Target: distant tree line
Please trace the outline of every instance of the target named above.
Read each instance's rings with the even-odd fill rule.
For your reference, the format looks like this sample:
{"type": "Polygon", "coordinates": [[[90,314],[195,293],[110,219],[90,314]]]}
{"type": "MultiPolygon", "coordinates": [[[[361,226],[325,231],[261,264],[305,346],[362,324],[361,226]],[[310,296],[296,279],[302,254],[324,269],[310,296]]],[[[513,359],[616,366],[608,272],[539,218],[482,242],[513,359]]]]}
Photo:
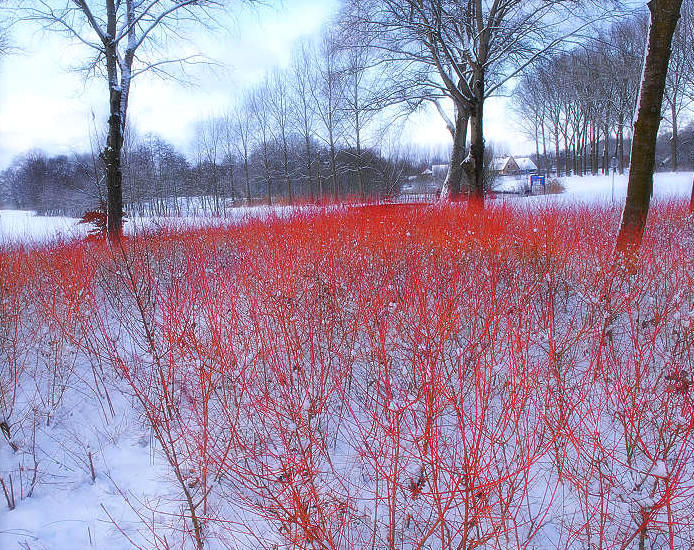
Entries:
{"type": "Polygon", "coordinates": [[[94,164],[90,155],[86,154],[48,156],[40,151],[31,151],[16,158],[10,167],[0,173],[0,203],[3,207],[38,211],[49,214],[60,214],[68,212],[78,214],[98,205],[99,189],[97,185],[100,178],[94,171],[94,164]]]}
{"type": "MultiPolygon", "coordinates": [[[[605,33],[588,40],[573,48],[547,57],[534,65],[522,75],[511,99],[520,125],[535,145],[535,154],[541,171],[578,175],[607,173],[614,161],[620,174],[628,167],[634,116],[643,68],[644,52],[648,30],[648,14],[640,13],[613,23],[605,33]]],[[[674,37],[663,105],[661,132],[657,150],[658,167],[676,171],[684,166],[691,167],[693,162],[692,125],[687,126],[694,96],[694,1],[685,0],[682,5],[681,18],[674,37]]]]}
{"type": "MultiPolygon", "coordinates": [[[[311,179],[307,170],[309,161],[304,152],[305,145],[293,136],[287,139],[286,163],[282,145],[272,141],[259,148],[249,148],[246,157],[238,153],[233,142],[226,141],[231,134],[226,132],[223,119],[214,119],[200,124],[192,161],[160,136],[152,135],[126,139],[123,160],[123,185],[125,215],[224,215],[229,208],[237,205],[266,203],[269,197],[273,202],[290,203],[290,186],[294,201],[332,201],[334,197],[332,178],[335,173],[339,199],[359,197],[361,187],[368,196],[377,199],[398,193],[406,176],[423,168],[422,161],[414,162],[409,154],[387,159],[371,149],[361,150],[358,165],[356,151],[347,147],[336,147],[334,173],[329,149],[311,139],[311,179]],[[214,137],[214,132],[221,129],[221,134],[214,137]]],[[[6,208],[35,210],[43,214],[81,216],[85,211],[97,209],[106,202],[103,183],[105,176],[102,162],[90,154],[57,155],[50,156],[40,151],[31,151],[17,157],[9,167],[0,173],[0,205],[6,208]]]]}

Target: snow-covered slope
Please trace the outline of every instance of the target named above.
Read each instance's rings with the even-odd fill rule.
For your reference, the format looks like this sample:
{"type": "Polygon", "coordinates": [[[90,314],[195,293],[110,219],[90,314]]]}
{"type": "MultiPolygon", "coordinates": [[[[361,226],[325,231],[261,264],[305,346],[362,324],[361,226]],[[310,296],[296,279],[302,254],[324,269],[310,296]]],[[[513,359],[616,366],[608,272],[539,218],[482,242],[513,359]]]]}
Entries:
{"type": "MultiPolygon", "coordinates": [[[[582,201],[611,201],[613,177],[609,176],[591,176],[563,178],[562,181],[566,189],[564,197],[582,201]]],[[[690,172],[680,172],[676,173],[656,173],[654,179],[654,197],[658,199],[681,198],[688,198],[691,192],[694,173],[690,172]]],[[[615,201],[623,201],[626,196],[628,174],[621,175],[617,174],[614,178],[615,201]]]]}
{"type": "MultiPolygon", "coordinates": [[[[0,243],[15,242],[45,242],[59,238],[69,239],[85,235],[88,228],[79,224],[76,218],[40,216],[31,211],[0,210],[0,243]]],[[[280,216],[287,215],[299,208],[304,209],[311,209],[311,207],[263,206],[232,208],[226,217],[211,217],[147,218],[126,221],[126,232],[132,232],[142,228],[149,229],[171,225],[192,227],[237,223],[244,220],[262,218],[271,214],[280,216]]],[[[561,180],[566,190],[564,194],[547,196],[539,199],[561,202],[607,202],[611,200],[613,176],[564,177],[561,180]]],[[[659,173],[655,174],[654,195],[656,199],[690,198],[694,173],[688,171],[678,173],[659,173]]],[[[628,175],[615,175],[615,201],[620,202],[626,198],[628,175]]],[[[514,201],[520,198],[515,196],[509,196],[504,199],[514,201]]],[[[539,200],[536,195],[532,200],[539,200]]]]}
{"type": "MultiPolygon", "coordinates": [[[[31,243],[46,243],[60,239],[69,240],[86,236],[90,226],[80,224],[77,218],[37,215],[35,211],[21,210],[0,210],[0,244],[31,243]]],[[[270,216],[280,217],[287,216],[297,211],[308,212],[317,208],[309,206],[252,206],[230,209],[225,217],[199,216],[128,218],[125,223],[125,233],[130,234],[144,230],[155,230],[163,227],[172,228],[185,228],[219,226],[240,223],[247,220],[263,218],[270,216]]]]}

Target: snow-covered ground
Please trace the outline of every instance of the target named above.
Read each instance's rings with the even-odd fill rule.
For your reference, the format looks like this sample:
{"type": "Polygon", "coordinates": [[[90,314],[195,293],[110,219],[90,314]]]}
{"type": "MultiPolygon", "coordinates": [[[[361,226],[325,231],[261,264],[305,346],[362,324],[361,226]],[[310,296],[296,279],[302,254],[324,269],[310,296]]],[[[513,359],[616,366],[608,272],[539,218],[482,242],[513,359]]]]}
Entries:
{"type": "MultiPolygon", "coordinates": [[[[53,428],[38,426],[37,438],[40,442],[39,482],[31,498],[17,499],[17,508],[9,513],[3,500],[0,515],[0,549],[7,550],[29,548],[33,550],[74,550],[86,548],[113,549],[124,548],[125,540],[114,524],[128,530],[137,524],[137,517],[122,495],[134,495],[140,501],[162,499],[170,487],[162,473],[167,466],[153,456],[147,439],[129,437],[132,419],[124,419],[108,427],[92,404],[83,399],[81,404],[74,402],[65,403],[68,414],[58,420],[53,428]],[[98,474],[92,483],[87,460],[85,444],[93,450],[93,460],[98,474]],[[81,419],[76,423],[69,418],[75,416],[81,419]],[[42,480],[51,480],[44,485],[42,480]]],[[[19,459],[6,448],[0,455],[0,464],[10,465],[19,459]]],[[[13,479],[15,488],[19,483],[13,479]]]]}
{"type": "MultiPolygon", "coordinates": [[[[33,242],[44,242],[57,239],[70,239],[84,236],[88,229],[74,218],[39,216],[30,211],[0,210],[0,243],[33,242]]],[[[131,220],[126,221],[126,232],[172,225],[179,227],[183,226],[220,225],[265,217],[270,214],[282,216],[293,212],[298,207],[276,206],[278,207],[254,206],[230,209],[226,217],[218,218],[195,216],[175,218],[151,218],[131,220]]],[[[566,190],[563,194],[539,198],[540,201],[548,200],[558,202],[610,202],[612,195],[612,176],[586,176],[564,178],[560,179],[566,190]]],[[[677,173],[659,173],[655,174],[654,195],[656,199],[690,198],[694,173],[690,172],[677,173]]],[[[614,182],[614,196],[616,202],[621,202],[626,198],[627,181],[628,175],[615,175],[614,182]]],[[[505,200],[519,200],[518,196],[508,195],[505,200]]],[[[532,200],[538,200],[538,196],[533,196],[532,200]]]]}
{"type": "MultiPolygon", "coordinates": [[[[608,202],[612,200],[614,183],[614,202],[623,202],[626,196],[628,178],[628,174],[620,175],[616,174],[613,180],[612,175],[606,176],[592,176],[560,178],[560,181],[565,188],[565,192],[560,195],[548,195],[547,200],[558,201],[569,200],[573,203],[577,200],[584,202],[608,202]]],[[[665,173],[656,173],[654,181],[654,196],[659,199],[682,198],[688,198],[691,192],[694,173],[690,172],[682,172],[674,173],[669,172],[665,173]]],[[[514,200],[520,198],[517,194],[527,183],[528,177],[501,177],[495,187],[496,192],[510,193],[503,198],[514,200]]]]}
{"type": "MultiPolygon", "coordinates": [[[[37,215],[34,211],[22,210],[0,210],[0,244],[33,243],[45,243],[58,240],[68,240],[84,237],[91,227],[81,224],[77,218],[37,215]]],[[[280,217],[287,216],[299,209],[303,211],[312,211],[315,207],[265,206],[243,207],[229,209],[225,217],[186,216],[174,217],[154,217],[126,219],[125,226],[126,235],[140,231],[155,229],[163,227],[176,228],[207,226],[221,226],[240,223],[253,219],[264,218],[270,215],[280,217]]]]}
{"type": "MultiPolygon", "coordinates": [[[[588,202],[599,201],[611,201],[613,176],[593,176],[562,178],[566,190],[564,195],[554,196],[556,198],[561,197],[588,202]]],[[[689,198],[692,188],[694,173],[690,172],[671,173],[656,173],[654,180],[654,197],[658,199],[689,198]]],[[[624,201],[627,189],[628,176],[626,174],[614,176],[614,191],[615,201],[624,201]]]]}
{"type": "Polygon", "coordinates": [[[78,223],[78,219],[63,217],[37,216],[34,211],[18,210],[0,210],[0,243],[31,242],[52,240],[60,237],[68,239],[86,234],[86,228],[78,223]]]}

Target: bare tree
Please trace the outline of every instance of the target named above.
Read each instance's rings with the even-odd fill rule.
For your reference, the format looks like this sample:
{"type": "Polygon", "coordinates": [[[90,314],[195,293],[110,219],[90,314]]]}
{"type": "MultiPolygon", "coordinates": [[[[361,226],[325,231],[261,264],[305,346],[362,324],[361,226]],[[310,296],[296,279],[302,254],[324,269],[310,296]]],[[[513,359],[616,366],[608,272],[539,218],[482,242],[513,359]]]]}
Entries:
{"type": "Polygon", "coordinates": [[[293,108],[297,130],[304,143],[304,152],[306,163],[306,172],[305,177],[308,183],[309,193],[311,200],[316,199],[316,190],[314,185],[313,168],[313,152],[312,142],[316,134],[316,109],[311,91],[316,80],[315,51],[312,44],[307,41],[301,41],[293,54],[290,71],[291,75],[289,87],[292,92],[293,108]]]}
{"type": "MultiPolygon", "coordinates": [[[[544,91],[542,86],[542,82],[533,75],[528,74],[521,78],[518,85],[514,91],[514,110],[523,132],[534,141],[536,161],[539,163],[540,155],[540,146],[541,130],[544,137],[545,115],[545,106],[544,91]]],[[[544,154],[543,159],[546,163],[546,146],[543,139],[543,150],[544,154]]],[[[545,169],[544,161],[542,168],[545,169]]]]}
{"type": "Polygon", "coordinates": [[[363,0],[354,0],[349,7],[352,13],[338,22],[339,44],[339,55],[343,84],[343,106],[345,126],[344,138],[348,146],[347,152],[351,158],[349,163],[356,176],[358,192],[361,197],[366,197],[364,165],[365,141],[377,117],[381,118],[387,127],[397,113],[389,113],[393,101],[392,92],[398,88],[392,85],[393,69],[397,70],[397,64],[391,64],[387,67],[380,63],[380,53],[377,48],[372,47],[373,35],[365,25],[369,25],[366,15],[367,2],[363,0]],[[383,74],[386,68],[391,69],[389,75],[383,74]]]}
{"type": "Polygon", "coordinates": [[[539,144],[541,139],[543,154],[546,158],[546,133],[553,140],[557,176],[563,171],[581,176],[589,172],[596,174],[600,169],[607,174],[613,156],[619,160],[620,171],[627,165],[624,150],[625,135],[630,134],[642,67],[647,29],[639,10],[629,18],[615,22],[602,34],[610,37],[609,41],[598,35],[588,38],[569,51],[559,51],[545,57],[524,73],[512,97],[517,110],[521,113],[525,130],[536,143],[536,153],[539,157],[539,144]],[[563,141],[564,158],[561,159],[560,140],[563,141]]]}
{"type": "Polygon", "coordinates": [[[197,123],[194,145],[199,168],[205,167],[207,169],[201,172],[206,182],[200,182],[201,186],[207,189],[210,195],[202,197],[203,201],[210,201],[211,210],[216,215],[221,215],[225,209],[224,194],[222,190],[221,173],[221,164],[225,150],[225,132],[224,119],[217,117],[210,117],[197,123]]]}
{"type": "Polygon", "coordinates": [[[640,246],[648,214],[653,186],[656,141],[660,125],[660,117],[665,89],[673,37],[680,15],[682,0],[649,0],[648,5],[651,15],[646,59],[641,84],[640,97],[632,147],[631,162],[626,202],[617,242],[617,249],[620,253],[637,251],[640,246]]]}
{"type": "Polygon", "coordinates": [[[545,123],[553,138],[555,162],[555,169],[557,177],[560,175],[561,168],[560,161],[560,141],[562,116],[564,103],[562,89],[558,84],[558,80],[554,72],[554,61],[542,63],[538,66],[535,74],[537,82],[540,88],[544,107],[545,123]]]}
{"type": "Polygon", "coordinates": [[[240,103],[235,106],[231,114],[227,116],[229,131],[234,135],[234,145],[243,163],[246,199],[250,205],[251,200],[251,182],[249,165],[251,150],[253,143],[253,119],[250,115],[252,102],[252,96],[249,94],[245,94],[240,103]]]}
{"type": "MultiPolygon", "coordinates": [[[[366,13],[367,23],[364,27],[381,36],[380,40],[374,39],[373,43],[384,52],[384,57],[418,67],[426,72],[430,96],[442,115],[453,137],[450,169],[444,188],[446,195],[457,196],[466,178],[474,200],[484,202],[484,105],[487,98],[499,93],[506,84],[542,55],[590,24],[571,10],[581,2],[562,0],[542,0],[531,2],[524,0],[374,0],[364,9],[365,0],[352,0],[353,5],[359,5],[360,11],[353,9],[352,13],[366,13]],[[455,118],[451,120],[437,100],[445,96],[453,102],[455,118]],[[465,151],[468,122],[470,127],[470,153],[466,161],[465,151]]],[[[601,10],[595,10],[593,20],[597,19],[601,10]]]]}
{"type": "Polygon", "coordinates": [[[280,145],[282,154],[282,170],[289,202],[293,203],[292,179],[289,164],[289,145],[291,126],[291,120],[294,115],[292,110],[293,106],[288,93],[288,77],[286,73],[276,69],[270,74],[267,82],[268,86],[267,93],[267,105],[272,119],[271,130],[276,142],[280,145]]]}
{"type": "Polygon", "coordinates": [[[343,76],[337,63],[336,54],[337,43],[335,35],[328,31],[323,37],[317,53],[316,65],[318,78],[316,84],[312,89],[317,115],[323,130],[318,134],[329,148],[330,176],[334,200],[338,200],[339,194],[337,159],[337,145],[343,130],[344,85],[343,76]]]}
{"type": "MultiPolygon", "coordinates": [[[[74,0],[67,2],[60,0],[43,0],[29,5],[25,2],[18,8],[25,19],[39,22],[49,29],[61,32],[73,38],[94,54],[88,67],[89,73],[103,75],[108,83],[109,103],[109,129],[106,146],[102,154],[106,169],[108,235],[115,240],[121,235],[123,220],[122,173],[122,150],[132,83],[141,74],[150,71],[165,75],[172,64],[194,63],[200,60],[199,56],[171,58],[157,55],[156,43],[166,35],[177,35],[182,29],[183,23],[210,21],[210,9],[229,3],[221,0],[150,0],[146,2],[138,0],[74,0]]],[[[250,2],[255,0],[237,0],[233,3],[250,2]]]]}
{"type": "Polygon", "coordinates": [[[249,114],[252,118],[254,123],[261,155],[263,168],[263,177],[266,189],[266,198],[268,206],[272,204],[272,184],[273,182],[270,157],[270,150],[272,143],[272,120],[269,111],[269,81],[267,78],[255,87],[252,92],[248,106],[249,110],[249,114]]]}
{"type": "Polygon", "coordinates": [[[627,166],[625,155],[625,130],[632,132],[633,116],[638,96],[641,77],[643,71],[644,51],[646,46],[647,28],[647,19],[639,15],[615,23],[611,28],[609,34],[609,47],[608,70],[615,78],[612,90],[613,106],[616,118],[616,149],[615,156],[617,157],[619,173],[623,173],[627,166]]]}
{"type": "Polygon", "coordinates": [[[683,111],[687,105],[686,87],[687,83],[687,66],[691,63],[689,58],[692,48],[691,43],[694,39],[690,34],[691,30],[688,27],[689,10],[684,10],[684,16],[680,21],[673,37],[672,49],[664,96],[664,106],[663,113],[665,121],[669,123],[671,129],[670,144],[671,148],[670,159],[670,164],[673,172],[677,172],[679,167],[678,150],[678,142],[679,122],[683,111]]]}

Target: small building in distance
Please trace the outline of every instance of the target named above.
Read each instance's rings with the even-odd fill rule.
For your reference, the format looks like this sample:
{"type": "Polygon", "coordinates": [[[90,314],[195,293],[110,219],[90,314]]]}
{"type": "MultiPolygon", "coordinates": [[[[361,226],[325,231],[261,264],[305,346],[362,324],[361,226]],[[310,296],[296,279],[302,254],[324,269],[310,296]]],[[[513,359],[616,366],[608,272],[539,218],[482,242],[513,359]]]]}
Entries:
{"type": "Polygon", "coordinates": [[[502,157],[493,159],[490,169],[498,176],[516,176],[531,175],[537,173],[537,165],[528,157],[522,157],[516,158],[512,156],[502,157]]]}
{"type": "Polygon", "coordinates": [[[425,198],[439,195],[443,184],[447,176],[448,168],[448,164],[434,164],[416,175],[410,175],[402,186],[401,191],[402,196],[411,198],[416,197],[425,198]]]}
{"type": "Polygon", "coordinates": [[[517,175],[519,171],[518,165],[512,155],[507,157],[502,157],[494,158],[491,163],[490,170],[492,172],[498,176],[508,176],[517,175]]]}
{"type": "Polygon", "coordinates": [[[531,158],[527,157],[520,157],[515,160],[517,164],[521,175],[532,175],[538,173],[538,167],[531,158]]]}
{"type": "MultiPolygon", "coordinates": [[[[529,176],[537,174],[538,168],[531,158],[507,156],[493,159],[489,167],[495,181],[492,188],[494,192],[520,194],[528,192],[530,183],[529,176]]],[[[401,198],[405,199],[422,198],[438,196],[447,177],[449,168],[449,164],[434,164],[415,175],[410,175],[401,187],[401,198]]]]}

